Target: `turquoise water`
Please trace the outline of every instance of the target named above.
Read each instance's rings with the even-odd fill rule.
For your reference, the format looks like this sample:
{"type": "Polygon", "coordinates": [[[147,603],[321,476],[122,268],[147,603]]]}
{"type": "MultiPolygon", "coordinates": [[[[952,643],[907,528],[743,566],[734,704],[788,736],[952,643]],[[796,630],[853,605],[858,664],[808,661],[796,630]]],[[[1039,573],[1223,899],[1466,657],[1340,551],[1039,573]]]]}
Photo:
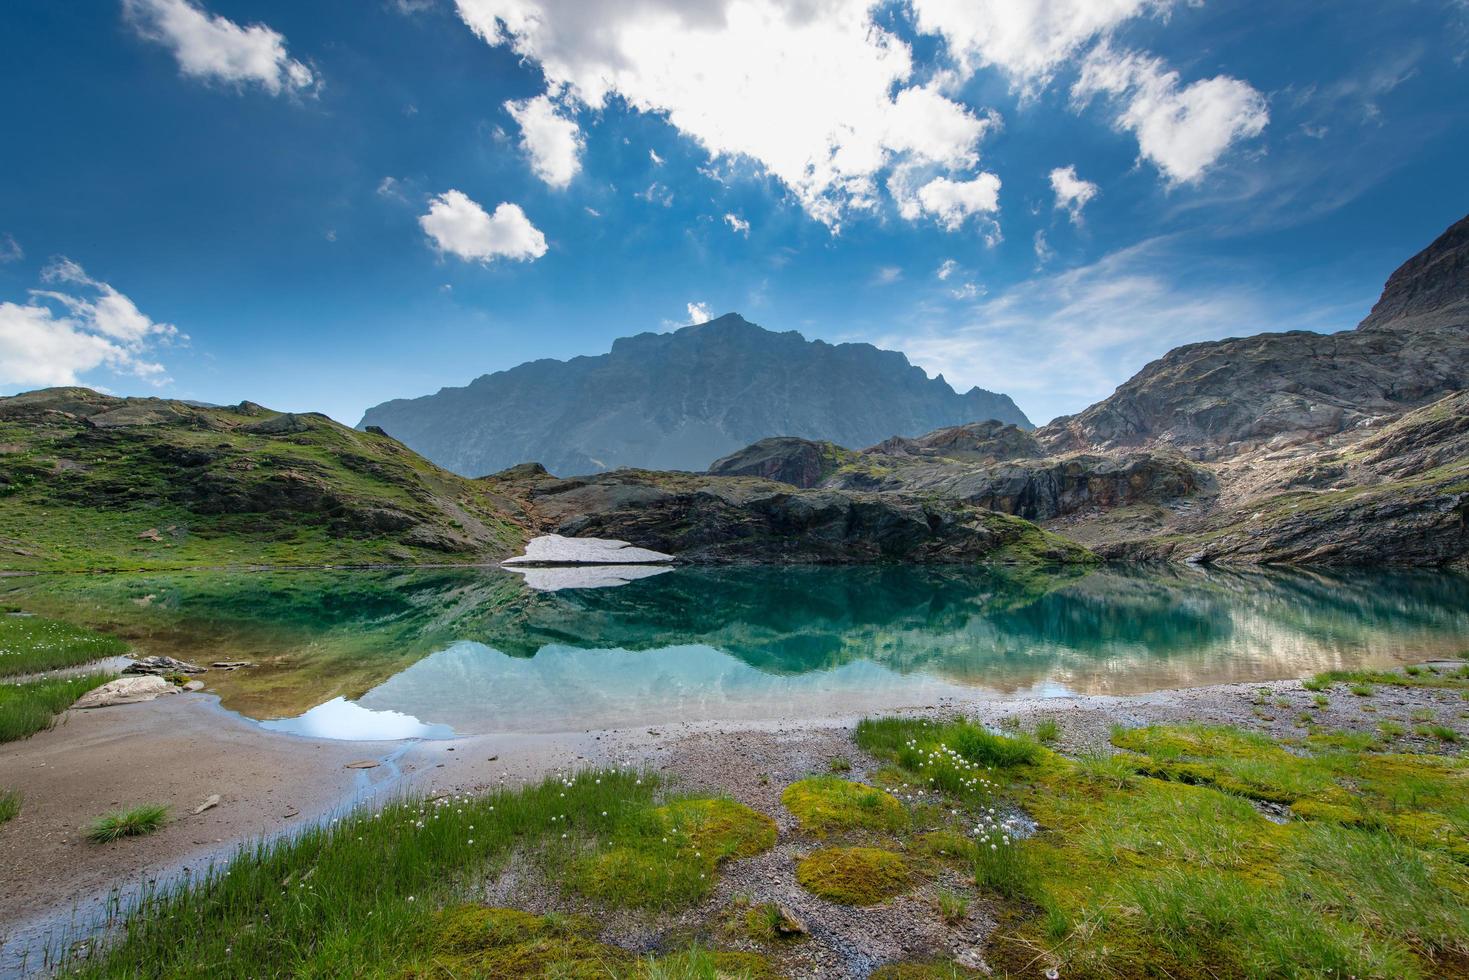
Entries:
{"type": "Polygon", "coordinates": [[[261,666],[206,678],[227,707],[277,730],[339,738],[441,737],[456,733],[563,731],[698,722],[758,722],[852,715],[969,698],[1139,692],[1223,682],[1267,682],[1326,670],[1458,656],[1469,647],[1469,577],[1433,572],[1228,571],[1188,568],[1104,568],[1070,576],[1009,577],[958,568],[679,568],[629,582],[613,575],[600,587],[537,591],[520,576],[496,569],[247,573],[40,578],[7,582],[0,594],[8,603],[122,632],[142,650],[201,660],[245,658],[261,666]]]}

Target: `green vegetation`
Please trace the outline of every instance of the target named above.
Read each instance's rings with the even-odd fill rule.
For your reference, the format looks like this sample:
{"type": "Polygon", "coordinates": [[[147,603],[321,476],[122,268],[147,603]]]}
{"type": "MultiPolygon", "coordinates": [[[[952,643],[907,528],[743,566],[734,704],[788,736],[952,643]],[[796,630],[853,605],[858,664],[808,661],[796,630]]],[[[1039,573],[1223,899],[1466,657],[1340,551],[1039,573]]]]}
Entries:
{"type": "Polygon", "coordinates": [[[891,851],[872,847],[836,847],[817,850],[797,863],[796,872],[797,881],[813,894],[836,903],[850,905],[867,905],[878,904],[907,890],[912,881],[912,874],[907,863],[902,856],[891,851]]]}
{"type": "Polygon", "coordinates": [[[978,971],[968,969],[951,962],[937,962],[933,963],[897,963],[881,967],[869,975],[869,980],[974,980],[986,976],[978,971]]]}
{"type": "Polygon", "coordinates": [[[526,537],[506,505],[483,484],[443,471],[387,436],[352,430],[319,415],[283,415],[249,403],[211,409],[162,399],[118,399],[84,389],[51,389],[0,400],[0,444],[7,446],[0,487],[0,567],[20,569],[151,569],[202,566],[355,564],[468,561],[510,554],[526,537]]]}
{"type": "Polygon", "coordinates": [[[106,657],[125,653],[129,646],[122,640],[63,622],[35,616],[11,614],[0,616],[0,677],[16,676],[75,666],[106,657]]]}
{"type": "Polygon", "coordinates": [[[1302,684],[1310,690],[1325,690],[1338,683],[1368,687],[1375,685],[1405,687],[1423,687],[1461,689],[1469,691],[1469,665],[1450,670],[1436,671],[1425,667],[1405,668],[1403,672],[1381,670],[1331,671],[1318,674],[1302,684]]]}
{"type": "Polygon", "coordinates": [[[640,858],[623,866],[641,878],[606,892],[608,902],[646,906],[637,890],[657,888],[666,908],[696,900],[712,889],[720,856],[748,854],[774,840],[774,826],[729,800],[683,799],[659,805],[654,778],[625,771],[603,771],[550,780],[522,790],[398,802],[356,812],[332,825],[313,827],[294,837],[244,849],[228,866],[199,875],[187,889],[148,896],[131,912],[115,946],[67,967],[87,977],[202,976],[581,976],[662,977],[714,976],[704,969],[712,962],[720,975],[766,977],[769,971],[757,957],[698,951],[675,957],[637,959],[595,942],[579,919],[480,907],[470,900],[481,882],[516,851],[525,854],[571,891],[582,890],[571,869],[591,867],[598,856],[625,850],[640,858]],[[693,881],[676,870],[691,867],[693,881]]]}
{"type": "Polygon", "coordinates": [[[20,814],[22,803],[22,795],[16,790],[0,790],[0,825],[5,824],[20,814]]]}
{"type": "Polygon", "coordinates": [[[1035,740],[1042,744],[1049,744],[1054,742],[1059,738],[1060,732],[1059,724],[1053,719],[1042,719],[1035,724],[1032,735],[1035,740]]]}
{"type": "Polygon", "coordinates": [[[448,908],[431,919],[427,952],[417,955],[403,975],[416,978],[521,977],[594,978],[598,980],[724,980],[760,980],[777,975],[761,957],[753,954],[692,949],[660,957],[636,957],[619,948],[596,941],[597,925],[583,916],[537,915],[512,909],[463,905],[448,908]]]}
{"type": "Polygon", "coordinates": [[[915,856],[956,849],[968,854],[976,884],[1001,902],[1001,931],[985,952],[997,972],[1032,976],[1049,963],[1064,976],[1248,977],[1289,976],[1431,977],[1459,974],[1469,951],[1469,764],[1462,759],[1391,754],[1371,735],[1313,733],[1305,748],[1289,749],[1260,734],[1208,726],[1158,726],[1114,731],[1115,752],[1068,760],[1025,740],[987,752],[989,791],[981,796],[961,782],[950,789],[932,772],[972,738],[972,723],[884,719],[859,726],[859,743],[948,795],[942,806],[963,806],[970,835],[957,841],[926,833],[910,845],[915,856]],[[1278,825],[1263,817],[1254,801],[1288,806],[1296,819],[1278,825]],[[1032,816],[1043,830],[1031,836],[1007,814],[1015,806],[1032,816]]]}
{"type": "Polygon", "coordinates": [[[166,821],[169,807],[154,804],[138,806],[126,811],[122,811],[99,818],[88,829],[87,838],[94,843],[109,843],[125,837],[144,836],[160,830],[166,821]]]}
{"type": "Polygon", "coordinates": [[[944,922],[950,925],[955,925],[967,919],[971,902],[968,897],[960,893],[947,889],[939,892],[936,900],[939,913],[944,922]]]}
{"type": "Polygon", "coordinates": [[[116,675],[97,673],[30,681],[23,683],[0,683],[0,743],[22,739],[51,727],[60,713],[64,711],[84,693],[113,679],[116,675]]]}
{"type": "Polygon", "coordinates": [[[895,831],[907,824],[907,813],[899,802],[887,792],[859,783],[847,781],[834,776],[819,776],[801,780],[788,786],[782,793],[781,801],[796,817],[802,830],[818,837],[824,837],[833,832],[860,829],[895,831]]]}

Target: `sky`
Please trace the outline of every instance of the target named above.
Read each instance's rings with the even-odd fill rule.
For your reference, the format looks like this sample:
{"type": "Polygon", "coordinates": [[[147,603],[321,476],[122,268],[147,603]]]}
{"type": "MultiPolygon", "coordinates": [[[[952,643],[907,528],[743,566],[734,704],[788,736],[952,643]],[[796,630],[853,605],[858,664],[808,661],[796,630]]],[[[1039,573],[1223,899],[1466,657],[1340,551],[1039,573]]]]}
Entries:
{"type": "Polygon", "coordinates": [[[112,392],[323,411],[350,425],[380,400],[421,395],[532,359],[604,353],[618,336],[669,330],[733,310],[769,328],[902,350],[931,375],[1010,394],[1036,423],[1084,408],[1177,344],[1277,329],[1350,329],[1368,311],[1388,273],[1469,209],[1469,0],[1201,0],[622,0],[6,0],[0,21],[0,394],[77,383],[112,392]]]}

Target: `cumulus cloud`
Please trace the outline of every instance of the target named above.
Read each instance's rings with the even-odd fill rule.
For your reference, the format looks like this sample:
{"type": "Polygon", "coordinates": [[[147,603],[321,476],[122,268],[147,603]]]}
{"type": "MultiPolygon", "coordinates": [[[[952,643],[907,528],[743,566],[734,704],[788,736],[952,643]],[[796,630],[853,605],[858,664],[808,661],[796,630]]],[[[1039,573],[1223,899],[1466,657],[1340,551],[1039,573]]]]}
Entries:
{"type": "Polygon", "coordinates": [[[1118,107],[1114,125],[1137,136],[1141,157],[1154,164],[1170,183],[1196,182],[1236,141],[1259,135],[1270,121],[1265,98],[1247,82],[1224,75],[1183,85],[1178,72],[1167,69],[1161,59],[1141,54],[1115,51],[1104,43],[1090,53],[1072,90],[1073,98],[1082,105],[1098,94],[1107,97],[1118,107]]]}
{"type": "MultiPolygon", "coordinates": [[[[900,213],[912,218],[922,215],[931,215],[945,230],[954,231],[960,228],[968,218],[975,216],[988,217],[999,211],[998,195],[1001,185],[1000,179],[994,173],[981,173],[971,180],[956,180],[942,176],[932,179],[911,193],[903,187],[901,181],[891,183],[899,205],[900,213]]],[[[990,221],[988,234],[997,239],[997,230],[990,221]]]]}
{"type": "Polygon", "coordinates": [[[993,66],[1004,72],[1022,90],[1031,92],[1048,81],[1058,67],[1094,39],[1107,36],[1121,24],[1143,14],[1167,11],[1173,0],[911,0],[919,31],[943,37],[951,54],[967,75],[979,67],[993,66]]]}
{"type": "Polygon", "coordinates": [[[526,262],[543,256],[547,250],[546,238],[529,220],[517,204],[501,202],[491,214],[462,192],[452,189],[431,199],[428,212],[419,218],[420,225],[437,250],[466,260],[487,263],[499,257],[526,262]]]}
{"type": "Polygon", "coordinates": [[[508,101],[503,105],[521,128],[521,146],[528,156],[535,174],[551,187],[565,188],[580,169],[580,156],[583,145],[578,123],[559,113],[557,107],[545,94],[533,98],[519,101],[508,101]]]}
{"type": "Polygon", "coordinates": [[[687,324],[694,325],[708,322],[713,318],[711,310],[708,304],[703,302],[689,302],[686,307],[688,317],[687,324]]]}
{"type": "Polygon", "coordinates": [[[216,80],[241,87],[254,83],[272,95],[309,89],[317,82],[313,73],[305,64],[288,56],[284,35],[261,23],[243,27],[222,16],[210,14],[187,0],[123,0],[124,13],[140,36],[168,47],[176,58],[183,74],[207,80],[216,80]]]}
{"type": "Polygon", "coordinates": [[[1074,165],[1050,170],[1049,179],[1055,198],[1054,208],[1066,211],[1074,224],[1080,224],[1082,220],[1082,212],[1085,207],[1099,192],[1098,186],[1094,183],[1082,179],[1078,176],[1074,165]]]}
{"type": "Polygon", "coordinates": [[[748,237],[750,226],[749,222],[732,213],[726,213],[723,220],[729,225],[733,232],[748,237]]]}
{"type": "Polygon", "coordinates": [[[880,174],[900,161],[951,171],[972,170],[978,161],[978,143],[994,121],[943,95],[932,83],[915,83],[912,51],[905,42],[873,21],[870,0],[814,0],[796,5],[773,0],[653,0],[605,6],[589,17],[583,0],[455,0],[461,19],[491,45],[504,45],[540,66],[550,90],[597,109],[616,96],[634,109],[663,116],[713,157],[748,157],[784,184],[810,215],[836,229],[848,212],[874,209],[879,203],[880,174]]]}
{"type": "Polygon", "coordinates": [[[131,300],[109,284],[90,278],[79,264],[62,257],[43,270],[42,282],[55,288],[31,290],[27,303],[0,302],[0,386],[26,387],[79,384],[81,375],[103,366],[119,374],[133,375],[160,385],[168,381],[164,366],[151,359],[153,348],[183,339],[174,325],[156,322],[141,312],[131,300]]]}

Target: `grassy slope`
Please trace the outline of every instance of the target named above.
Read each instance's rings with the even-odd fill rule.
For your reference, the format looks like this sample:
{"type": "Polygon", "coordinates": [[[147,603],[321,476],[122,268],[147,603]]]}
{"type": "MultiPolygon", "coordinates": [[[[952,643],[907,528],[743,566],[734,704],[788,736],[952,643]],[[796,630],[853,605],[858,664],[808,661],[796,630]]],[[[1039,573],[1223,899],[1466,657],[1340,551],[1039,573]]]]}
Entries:
{"type": "Polygon", "coordinates": [[[52,389],[0,400],[0,569],[149,569],[199,566],[465,562],[498,558],[513,552],[524,541],[524,529],[483,486],[441,470],[386,436],[356,432],[320,416],[283,416],[248,403],[228,408],[202,408],[156,399],[116,399],[83,389],[52,389]]]}

